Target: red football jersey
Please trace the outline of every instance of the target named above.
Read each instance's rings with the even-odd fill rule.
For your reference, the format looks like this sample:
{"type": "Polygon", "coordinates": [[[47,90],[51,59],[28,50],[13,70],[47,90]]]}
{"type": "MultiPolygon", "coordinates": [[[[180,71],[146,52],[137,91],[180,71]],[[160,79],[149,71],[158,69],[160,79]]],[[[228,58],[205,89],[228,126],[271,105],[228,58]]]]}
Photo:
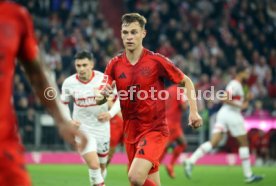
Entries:
{"type": "Polygon", "coordinates": [[[164,94],[160,100],[158,97],[159,92],[165,89],[164,84],[164,77],[175,83],[180,83],[184,78],[184,74],[179,69],[175,67],[173,63],[163,56],[143,48],[143,51],[138,62],[133,66],[128,60],[124,51],[124,53],[113,58],[108,64],[105,72],[109,77],[109,82],[115,80],[118,93],[120,100],[124,123],[124,138],[126,143],[134,143],[138,141],[140,137],[150,131],[159,131],[168,137],[168,129],[165,117],[165,105],[164,94]],[[145,94],[150,95],[146,99],[145,94]]]}
{"type": "Polygon", "coordinates": [[[169,94],[170,95],[168,100],[166,100],[166,117],[170,124],[171,123],[181,123],[182,113],[182,105],[185,101],[184,100],[183,92],[184,94],[184,89],[182,89],[177,85],[173,85],[169,87],[168,86],[167,90],[169,94]]]}
{"type": "Polygon", "coordinates": [[[38,48],[36,42],[31,18],[26,9],[12,2],[0,1],[0,86],[1,84],[0,99],[1,104],[0,111],[0,143],[9,140],[18,140],[17,133],[16,117],[14,112],[13,105],[13,80],[15,65],[15,61],[18,56],[23,62],[32,61],[37,56],[38,48]]]}

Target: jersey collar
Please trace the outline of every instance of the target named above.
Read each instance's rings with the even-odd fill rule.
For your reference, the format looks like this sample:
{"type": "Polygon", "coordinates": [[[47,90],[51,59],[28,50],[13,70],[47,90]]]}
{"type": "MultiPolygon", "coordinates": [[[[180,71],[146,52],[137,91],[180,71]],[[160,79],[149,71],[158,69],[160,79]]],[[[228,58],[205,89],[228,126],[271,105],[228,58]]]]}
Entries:
{"type": "Polygon", "coordinates": [[[78,75],[77,73],[76,75],[76,79],[83,84],[87,84],[92,81],[93,78],[95,73],[94,72],[93,70],[92,73],[92,74],[89,80],[88,81],[84,81],[79,78],[78,75]]]}

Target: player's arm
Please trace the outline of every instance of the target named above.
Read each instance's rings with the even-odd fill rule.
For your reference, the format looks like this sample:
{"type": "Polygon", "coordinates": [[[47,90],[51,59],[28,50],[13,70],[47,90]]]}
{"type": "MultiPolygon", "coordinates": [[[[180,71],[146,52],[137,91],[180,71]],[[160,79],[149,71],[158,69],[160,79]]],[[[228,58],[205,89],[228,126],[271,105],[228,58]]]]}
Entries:
{"type": "Polygon", "coordinates": [[[190,108],[189,123],[189,125],[193,127],[193,128],[197,128],[201,126],[202,124],[202,119],[198,113],[196,97],[195,90],[193,83],[189,77],[187,76],[178,68],[167,58],[157,53],[157,57],[160,65],[160,74],[164,76],[171,80],[172,82],[180,84],[181,87],[185,87],[186,88],[187,96],[190,108]]]}
{"type": "Polygon", "coordinates": [[[111,105],[110,110],[107,112],[103,112],[98,115],[98,120],[102,122],[104,122],[108,121],[112,118],[119,113],[120,113],[121,110],[120,105],[119,99],[118,97],[114,103],[110,100],[112,99],[109,99],[109,105],[111,105]]]}
{"type": "Polygon", "coordinates": [[[96,92],[96,103],[97,105],[101,105],[107,102],[108,100],[108,98],[111,94],[112,96],[113,90],[113,89],[111,85],[107,84],[101,89],[97,91],[99,92],[96,92]]]}
{"type": "Polygon", "coordinates": [[[17,55],[20,60],[29,79],[33,89],[43,105],[46,107],[47,111],[51,114],[54,119],[59,130],[59,132],[63,139],[72,145],[75,145],[75,136],[79,137],[80,141],[79,148],[83,149],[87,142],[85,136],[81,133],[69,122],[64,115],[62,105],[59,99],[47,99],[44,95],[45,90],[50,87],[55,87],[53,83],[50,83],[50,77],[47,77],[45,71],[46,71],[41,62],[39,56],[38,47],[35,38],[34,29],[31,17],[27,10],[22,7],[17,17],[17,20],[22,27],[20,29],[21,33],[20,34],[21,37],[17,55]]]}
{"type": "Polygon", "coordinates": [[[71,103],[72,97],[70,89],[70,85],[67,80],[69,79],[67,79],[63,82],[62,87],[61,96],[60,96],[62,104],[64,105],[63,108],[63,112],[65,116],[66,119],[70,120],[75,127],[79,128],[80,124],[80,122],[72,119],[71,114],[71,112],[69,106],[70,101],[71,103]]]}
{"type": "Polygon", "coordinates": [[[232,95],[228,92],[227,91],[225,95],[224,93],[224,95],[221,99],[222,102],[229,105],[242,109],[242,110],[247,108],[249,104],[250,99],[249,101],[249,99],[245,99],[242,104],[235,102],[232,95]]]}
{"type": "Polygon", "coordinates": [[[107,65],[105,71],[104,85],[100,87],[100,88],[96,94],[96,104],[100,105],[106,103],[108,101],[108,97],[113,94],[115,86],[114,75],[113,68],[114,62],[115,62],[117,58],[115,56],[115,58],[110,60],[107,65]]]}
{"type": "Polygon", "coordinates": [[[196,95],[194,85],[190,78],[188,76],[184,76],[184,79],[180,82],[180,86],[185,87],[186,89],[186,94],[188,99],[190,111],[189,121],[189,125],[190,125],[195,128],[197,128],[201,126],[202,124],[202,119],[200,115],[199,116],[197,106],[196,95]]]}
{"type": "Polygon", "coordinates": [[[40,100],[41,102],[46,108],[48,112],[54,119],[57,127],[58,127],[60,135],[64,138],[63,139],[72,145],[75,145],[75,136],[77,136],[81,139],[80,148],[84,148],[87,142],[85,136],[77,130],[76,129],[68,119],[66,119],[66,115],[64,112],[64,106],[58,98],[52,99],[47,99],[47,98],[44,94],[46,89],[50,87],[54,89],[56,86],[52,83],[50,82],[50,78],[46,74],[46,70],[43,66],[38,57],[31,61],[21,61],[27,76],[31,84],[34,91],[40,100]]]}

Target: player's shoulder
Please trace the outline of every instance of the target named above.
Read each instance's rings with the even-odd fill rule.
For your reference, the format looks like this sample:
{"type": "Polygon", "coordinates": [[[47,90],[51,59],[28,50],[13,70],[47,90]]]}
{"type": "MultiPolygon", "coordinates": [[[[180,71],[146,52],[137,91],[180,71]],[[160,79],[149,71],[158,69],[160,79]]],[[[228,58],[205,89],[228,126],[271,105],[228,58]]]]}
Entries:
{"type": "Polygon", "coordinates": [[[63,85],[67,85],[68,86],[77,82],[77,79],[76,74],[72,74],[74,75],[71,75],[64,80],[63,85]]]}
{"type": "Polygon", "coordinates": [[[23,15],[24,17],[29,15],[29,13],[27,9],[23,6],[15,2],[9,1],[5,1],[1,3],[3,4],[2,5],[3,9],[10,11],[9,12],[14,14],[18,16],[19,14],[22,18],[23,15]]]}
{"type": "Polygon", "coordinates": [[[121,51],[116,54],[118,55],[116,55],[112,58],[110,59],[108,63],[109,65],[113,65],[122,61],[124,54],[124,53],[125,52],[121,51]]]}
{"type": "Polygon", "coordinates": [[[104,73],[100,71],[96,70],[93,70],[95,78],[96,77],[100,77],[104,76],[104,73]]]}
{"type": "Polygon", "coordinates": [[[169,58],[165,56],[160,53],[151,51],[147,49],[145,49],[146,54],[146,58],[153,59],[154,61],[161,62],[168,62],[172,63],[172,62],[169,58]]]}
{"type": "Polygon", "coordinates": [[[234,79],[233,79],[227,84],[230,86],[241,86],[241,83],[238,81],[234,79]]]}

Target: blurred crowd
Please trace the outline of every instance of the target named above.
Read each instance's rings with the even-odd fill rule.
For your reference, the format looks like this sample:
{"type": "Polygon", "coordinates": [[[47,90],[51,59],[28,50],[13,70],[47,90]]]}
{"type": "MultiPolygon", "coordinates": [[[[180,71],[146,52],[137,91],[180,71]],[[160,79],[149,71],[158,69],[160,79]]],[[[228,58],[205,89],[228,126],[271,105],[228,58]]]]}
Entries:
{"type": "MultiPolygon", "coordinates": [[[[227,83],[235,74],[235,67],[240,65],[247,66],[252,70],[249,80],[244,83],[244,90],[251,99],[248,109],[243,113],[247,116],[266,117],[272,116],[276,118],[276,14],[271,7],[269,1],[249,0],[200,0],[196,1],[190,0],[124,0],[125,12],[139,12],[147,18],[147,34],[143,45],[151,50],[156,51],[168,57],[194,81],[197,89],[202,91],[210,90],[212,86],[216,90],[224,89],[227,83]]],[[[88,50],[94,53],[96,61],[96,69],[103,71],[109,59],[123,49],[119,38],[115,37],[114,31],[105,18],[100,8],[100,1],[92,0],[47,0],[43,1],[35,0],[17,0],[24,5],[32,14],[36,30],[36,35],[42,56],[46,65],[59,87],[67,76],[74,73],[73,55],[79,50],[88,50]]],[[[25,117],[32,118],[35,111],[44,111],[38,100],[34,97],[28,83],[18,67],[15,78],[15,93],[14,98],[17,111],[22,111],[28,113],[25,117]]],[[[204,121],[208,122],[210,117],[220,108],[219,100],[208,101],[200,100],[199,105],[204,121]]],[[[29,128],[26,123],[22,126],[24,131],[29,128]]]]}

